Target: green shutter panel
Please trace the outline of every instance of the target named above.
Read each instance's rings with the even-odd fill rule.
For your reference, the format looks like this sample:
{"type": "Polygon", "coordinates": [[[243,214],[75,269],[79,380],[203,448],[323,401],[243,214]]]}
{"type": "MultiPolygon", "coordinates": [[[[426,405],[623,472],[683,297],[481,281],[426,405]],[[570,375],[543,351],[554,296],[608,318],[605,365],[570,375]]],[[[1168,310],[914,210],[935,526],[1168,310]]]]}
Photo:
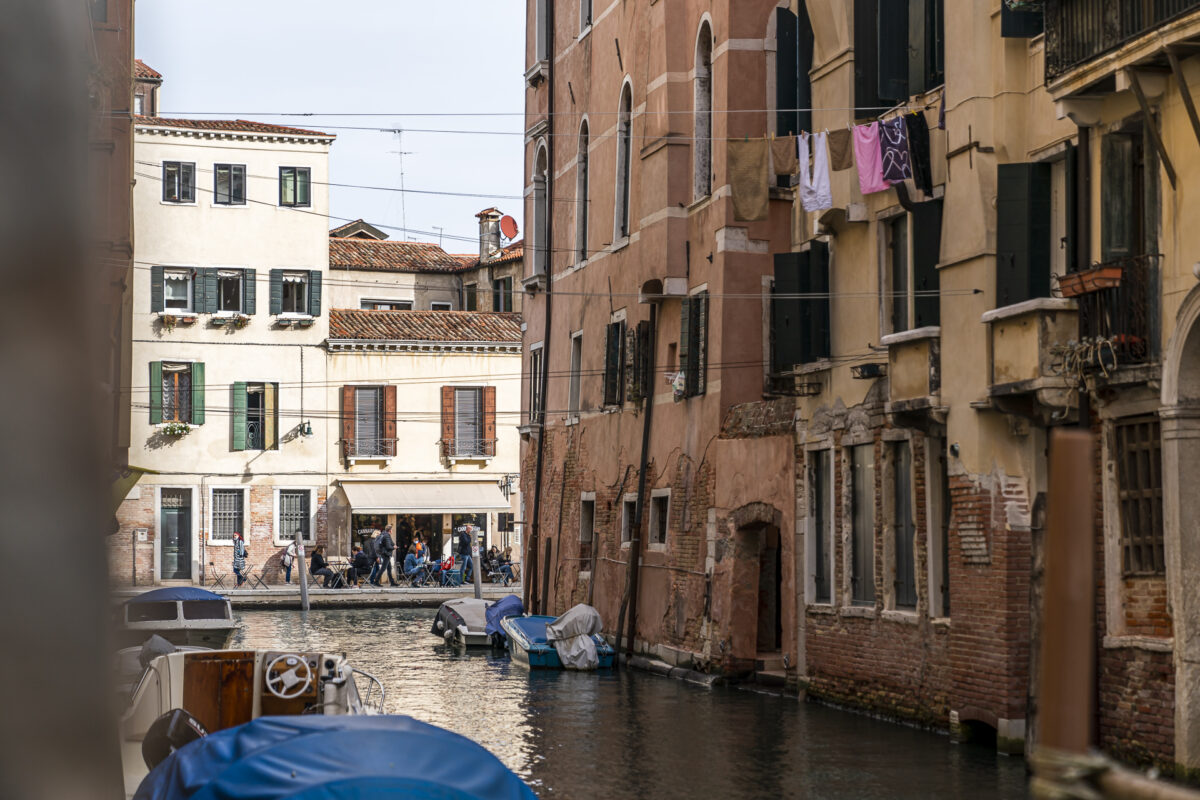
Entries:
{"type": "Polygon", "coordinates": [[[164,268],[161,266],[151,266],[151,312],[161,312],[165,309],[164,296],[164,268]]]}
{"type": "Polygon", "coordinates": [[[779,374],[789,371],[802,361],[800,326],[800,301],[794,296],[800,292],[799,281],[802,261],[807,262],[807,253],[775,253],[774,260],[774,284],[771,303],[772,373],[779,374]]]}
{"type": "Polygon", "coordinates": [[[707,335],[709,304],[709,295],[707,291],[694,296],[695,308],[693,314],[695,335],[693,339],[695,370],[695,394],[700,395],[705,394],[706,388],[707,357],[707,335]]]}
{"type": "Polygon", "coordinates": [[[242,290],[243,294],[242,299],[242,313],[252,315],[256,313],[256,270],[252,269],[245,269],[243,273],[242,290]]]}
{"type": "Polygon", "coordinates": [[[1074,143],[1068,143],[1065,159],[1065,215],[1066,219],[1065,232],[1065,262],[1067,271],[1077,270],[1076,260],[1078,256],[1077,244],[1078,222],[1077,192],[1078,170],[1078,148],[1074,143]]]}
{"type": "Polygon", "coordinates": [[[606,325],[606,337],[604,379],[604,406],[617,405],[619,394],[621,325],[617,321],[606,325]]]}
{"type": "Polygon", "coordinates": [[[206,270],[202,269],[192,269],[191,292],[192,292],[191,303],[191,308],[193,313],[204,313],[206,306],[206,291],[205,274],[206,270]]]}
{"type": "Polygon", "coordinates": [[[776,100],[777,116],[776,131],[779,136],[795,135],[800,132],[799,116],[796,110],[797,106],[799,73],[798,17],[786,8],[776,8],[777,34],[776,69],[776,100]]]}
{"type": "Polygon", "coordinates": [[[801,131],[811,131],[813,127],[812,116],[812,88],[810,74],[814,58],[815,44],[815,36],[805,2],[802,0],[799,4],[797,45],[798,53],[798,61],[795,98],[796,106],[799,110],[797,123],[801,131]]]}
{"type": "Polygon", "coordinates": [[[192,412],[191,423],[197,425],[205,424],[205,366],[203,362],[194,362],[191,368],[192,402],[192,412]]]}
{"type": "Polygon", "coordinates": [[[247,382],[234,382],[232,386],[231,406],[232,412],[231,416],[232,424],[231,439],[233,451],[242,451],[246,450],[247,428],[247,382]]]}
{"type": "Polygon", "coordinates": [[[218,305],[218,280],[217,269],[213,268],[204,268],[205,304],[203,310],[204,313],[216,313],[218,305]]]}
{"type": "Polygon", "coordinates": [[[273,315],[277,315],[281,313],[282,307],[282,282],[283,270],[273,268],[270,272],[269,301],[269,313],[273,315]]]}
{"type": "MultiPolygon", "coordinates": [[[[878,64],[877,85],[880,99],[895,103],[906,101],[909,96],[908,78],[909,74],[909,39],[908,8],[910,0],[878,0],[878,11],[875,22],[878,64]]],[[[878,116],[877,111],[869,116],[878,116]]],[[[856,26],[861,21],[856,19],[856,26]]]]}
{"type": "Polygon", "coordinates": [[[679,362],[678,371],[683,373],[685,385],[685,397],[687,393],[686,389],[687,377],[690,373],[690,361],[692,356],[691,331],[690,321],[691,309],[690,298],[685,298],[681,304],[681,324],[678,351],[679,362]]]}
{"type": "Polygon", "coordinates": [[[162,376],[162,361],[150,362],[150,424],[160,424],[162,420],[163,397],[162,376]]]}
{"type": "Polygon", "coordinates": [[[264,426],[264,437],[265,449],[272,450],[279,450],[279,383],[268,383],[264,385],[266,418],[264,426]]]}
{"type": "Polygon", "coordinates": [[[310,271],[309,290],[309,314],[315,317],[320,316],[321,310],[322,288],[322,273],[316,270],[310,271]]]}
{"type": "Polygon", "coordinates": [[[926,85],[927,72],[926,65],[926,39],[927,11],[931,16],[934,10],[927,8],[928,0],[908,0],[908,77],[906,94],[910,95],[921,94],[931,87],[926,85]]]}
{"type": "Polygon", "coordinates": [[[1134,255],[1134,213],[1137,206],[1134,201],[1133,168],[1134,150],[1132,137],[1127,134],[1109,134],[1103,137],[1101,151],[1102,155],[1101,174],[1102,181],[1101,234],[1102,244],[1101,259],[1104,263],[1134,255]]]}
{"type": "Polygon", "coordinates": [[[829,246],[823,241],[813,241],[808,256],[808,262],[801,280],[802,291],[816,296],[802,300],[804,326],[802,348],[804,364],[830,357],[831,347],[829,281],[829,246]]]}
{"type": "Polygon", "coordinates": [[[942,199],[915,204],[912,210],[913,236],[912,250],[913,254],[913,286],[915,294],[914,305],[915,313],[914,328],[940,325],[940,280],[937,266],[940,260],[940,249],[943,211],[942,199]]]}
{"type": "Polygon", "coordinates": [[[997,196],[997,252],[996,275],[997,307],[1012,305],[1032,298],[1047,296],[1049,292],[1051,241],[1050,225],[1051,165],[1043,163],[1001,164],[998,169],[997,196]]]}

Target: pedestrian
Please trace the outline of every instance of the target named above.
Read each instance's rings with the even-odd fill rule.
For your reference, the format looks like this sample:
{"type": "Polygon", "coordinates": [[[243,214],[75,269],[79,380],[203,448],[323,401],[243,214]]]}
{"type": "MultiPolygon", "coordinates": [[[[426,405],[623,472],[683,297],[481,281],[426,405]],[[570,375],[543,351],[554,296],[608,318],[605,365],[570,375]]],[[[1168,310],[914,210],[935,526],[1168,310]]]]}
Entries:
{"type": "Polygon", "coordinates": [[[464,582],[472,579],[473,571],[472,573],[473,565],[471,554],[471,548],[474,541],[474,527],[473,523],[467,522],[460,531],[458,542],[458,558],[463,565],[462,572],[464,582]]]}
{"type": "Polygon", "coordinates": [[[378,559],[375,544],[380,530],[376,528],[368,535],[364,536],[362,546],[372,567],[371,573],[368,578],[368,583],[373,583],[377,571],[378,559]]]}
{"type": "Polygon", "coordinates": [[[375,577],[375,585],[381,586],[382,575],[386,572],[389,582],[389,586],[397,586],[393,573],[391,563],[392,555],[396,548],[395,543],[391,535],[391,526],[387,524],[376,540],[376,550],[379,561],[379,569],[375,577]]]}
{"type": "Polygon", "coordinates": [[[240,588],[246,582],[246,562],[247,550],[240,532],[234,532],[233,537],[233,571],[236,577],[236,588],[240,588]]]}
{"type": "Polygon", "coordinates": [[[292,569],[294,565],[297,555],[297,546],[294,539],[286,547],[281,557],[281,563],[285,572],[285,583],[290,585],[292,569]]]}
{"type": "Polygon", "coordinates": [[[329,566],[324,554],[325,548],[324,544],[315,546],[311,555],[310,566],[310,574],[315,578],[319,576],[323,578],[323,588],[329,588],[336,575],[329,566]]]}

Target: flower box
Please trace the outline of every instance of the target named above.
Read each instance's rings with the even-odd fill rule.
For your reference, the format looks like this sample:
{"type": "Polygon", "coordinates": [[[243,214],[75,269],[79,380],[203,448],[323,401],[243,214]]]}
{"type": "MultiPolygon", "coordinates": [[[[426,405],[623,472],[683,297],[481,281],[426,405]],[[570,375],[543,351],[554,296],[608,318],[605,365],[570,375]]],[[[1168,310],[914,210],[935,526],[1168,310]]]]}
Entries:
{"type": "Polygon", "coordinates": [[[1119,288],[1124,270],[1121,266],[1097,266],[1089,269],[1058,276],[1059,287],[1063,297],[1074,297],[1110,288],[1119,288]]]}

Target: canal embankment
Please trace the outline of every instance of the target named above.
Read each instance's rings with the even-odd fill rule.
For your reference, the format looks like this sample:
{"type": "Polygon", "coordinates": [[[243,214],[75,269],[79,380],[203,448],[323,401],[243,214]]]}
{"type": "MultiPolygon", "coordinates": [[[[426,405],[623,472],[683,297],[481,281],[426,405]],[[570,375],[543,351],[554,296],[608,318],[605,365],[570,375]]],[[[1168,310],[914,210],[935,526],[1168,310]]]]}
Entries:
{"type": "MultiPolygon", "coordinates": [[[[474,597],[474,588],[470,585],[453,587],[371,587],[336,589],[310,587],[308,591],[311,609],[377,608],[382,607],[407,608],[435,608],[448,600],[465,597],[474,597]]],[[[299,586],[273,586],[267,589],[209,589],[227,598],[235,610],[293,610],[302,608],[299,586]]],[[[511,594],[522,594],[519,583],[508,587],[486,583],[482,588],[483,599],[496,600],[511,594]]],[[[113,595],[116,600],[123,601],[156,587],[133,587],[114,590],[113,595]]]]}

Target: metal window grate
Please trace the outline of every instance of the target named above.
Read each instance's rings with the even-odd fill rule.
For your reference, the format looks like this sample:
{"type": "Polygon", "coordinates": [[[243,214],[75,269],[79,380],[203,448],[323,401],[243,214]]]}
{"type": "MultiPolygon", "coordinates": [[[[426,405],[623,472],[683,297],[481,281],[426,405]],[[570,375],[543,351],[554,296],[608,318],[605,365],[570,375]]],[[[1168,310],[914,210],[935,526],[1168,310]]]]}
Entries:
{"type": "Polygon", "coordinates": [[[311,537],[310,531],[309,492],[305,490],[281,490],[279,497],[279,538],[287,540],[291,540],[295,538],[297,531],[301,533],[303,540],[311,537]]]}
{"type": "Polygon", "coordinates": [[[212,536],[214,540],[230,541],[233,537],[233,533],[237,532],[241,533],[243,518],[243,492],[239,489],[214,489],[213,494],[213,517],[212,536]]]}
{"type": "Polygon", "coordinates": [[[1118,422],[1115,429],[1123,568],[1125,574],[1161,573],[1165,571],[1162,511],[1161,433],[1159,420],[1154,417],[1141,417],[1118,422]]]}

